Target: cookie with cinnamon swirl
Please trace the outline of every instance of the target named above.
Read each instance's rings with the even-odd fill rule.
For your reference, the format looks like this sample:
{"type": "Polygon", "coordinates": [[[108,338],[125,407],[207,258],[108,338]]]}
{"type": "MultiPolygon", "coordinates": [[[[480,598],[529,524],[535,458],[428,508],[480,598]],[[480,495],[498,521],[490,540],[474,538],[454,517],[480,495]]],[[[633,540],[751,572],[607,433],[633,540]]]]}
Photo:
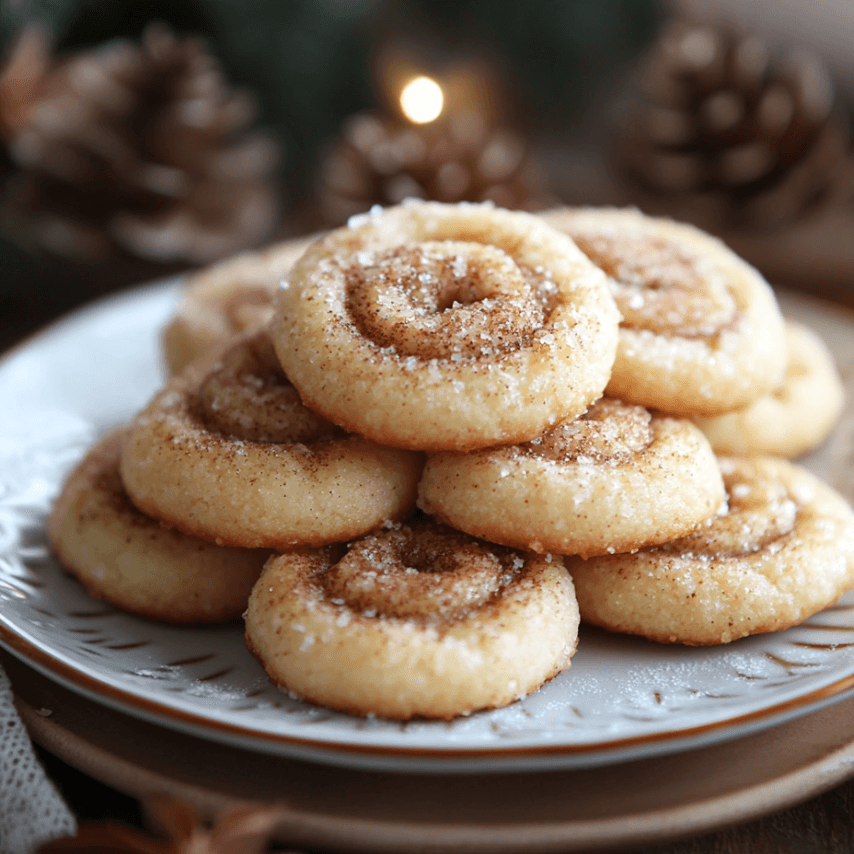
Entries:
{"type": "Polygon", "coordinates": [[[719,453],[738,455],[768,454],[794,458],[812,451],[827,438],[841,415],[845,396],[844,387],[832,355],[822,339],[805,325],[792,321],[786,321],[787,367],[782,384],[744,409],[714,417],[695,416],[695,421],[719,453]]]}
{"type": "Polygon", "coordinates": [[[284,241],[259,250],[243,252],[191,274],[184,285],[175,312],[162,332],[161,339],[166,366],[173,375],[196,359],[221,347],[235,335],[260,328],[266,324],[272,315],[274,298],[280,282],[311,241],[308,237],[284,241]]]}
{"type": "Polygon", "coordinates": [[[622,315],[618,348],[607,393],[613,397],[679,415],[715,415],[744,407],[775,388],[782,379],[786,358],[783,320],[774,293],[763,277],[719,240],[690,225],[647,216],[634,209],[568,208],[543,213],[546,222],[570,235],[584,253],[607,273],[612,292],[622,315]]]}
{"type": "Polygon", "coordinates": [[[854,512],[840,495],[805,469],[781,458],[761,457],[746,459],[724,457],[720,462],[728,494],[728,510],[702,524],[686,537],[635,554],[566,559],[575,582],[582,620],[613,631],[637,635],[659,642],[704,645],[727,643],[748,635],[781,630],[797,624],[833,603],[854,584],[854,512]]]}
{"type": "Polygon", "coordinates": [[[399,719],[418,717],[446,719],[512,703],[568,667],[577,642],[578,613],[570,577],[560,559],[518,552],[481,541],[429,521],[393,526],[341,547],[291,552],[270,560],[252,592],[245,616],[247,645],[278,685],[301,698],[353,714],[399,719]]]}
{"type": "Polygon", "coordinates": [[[121,444],[126,431],[122,429],[110,433],[95,444],[68,477],[52,509],[47,528],[50,545],[64,568],[81,582],[93,596],[126,611],[170,623],[216,622],[238,617],[244,611],[250,591],[270,554],[270,550],[221,547],[166,527],[137,510],[127,497],[118,472],[121,444]]]}
{"type": "Polygon", "coordinates": [[[384,447],[345,432],[305,407],[281,370],[265,329],[233,342],[219,357],[192,364],[169,382],[131,422],[122,453],[121,475],[130,498],[140,510],[182,531],[222,545],[283,549],[298,545],[319,545],[355,537],[386,521],[410,514],[423,461],[419,454],[384,447]]]}
{"type": "Polygon", "coordinates": [[[349,430],[386,445],[422,450],[465,449],[531,439],[559,420],[582,413],[608,383],[616,347],[619,316],[602,272],[566,237],[531,214],[501,210],[489,204],[414,202],[365,214],[313,244],[296,264],[281,292],[273,322],[275,348],[284,369],[308,407],[349,430]]]}
{"type": "Polygon", "coordinates": [[[560,554],[589,555],[632,551],[684,535],[721,508],[725,495],[717,460],[707,440],[691,421],[655,415],[641,407],[603,397],[581,417],[560,423],[531,442],[464,453],[447,452],[429,455],[419,489],[419,506],[443,521],[468,533],[513,547],[560,554]]]}

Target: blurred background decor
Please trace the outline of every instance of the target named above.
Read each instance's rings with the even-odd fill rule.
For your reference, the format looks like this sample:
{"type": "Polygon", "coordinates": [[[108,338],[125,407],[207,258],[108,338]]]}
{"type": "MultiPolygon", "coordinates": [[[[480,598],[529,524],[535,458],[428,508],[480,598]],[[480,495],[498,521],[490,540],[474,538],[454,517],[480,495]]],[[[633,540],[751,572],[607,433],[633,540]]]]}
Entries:
{"type": "Polygon", "coordinates": [[[206,263],[269,238],[276,229],[279,192],[271,180],[281,147],[271,136],[245,130],[256,114],[252,97],[226,85],[215,58],[198,38],[178,38],[165,23],[148,23],[138,43],[119,39],[60,58],[52,57],[47,35],[41,24],[29,22],[12,47],[0,85],[6,109],[0,118],[0,128],[10,165],[0,204],[0,220],[9,234],[26,246],[84,263],[111,265],[126,255],[161,263],[206,263]]]}
{"type": "Polygon", "coordinates": [[[770,231],[810,214],[820,206],[836,202],[843,188],[837,177],[847,165],[848,132],[836,102],[831,76],[819,58],[803,50],[792,50],[775,59],[761,35],[674,19],[663,29],[640,71],[640,91],[620,136],[619,166],[637,198],[646,200],[644,207],[696,222],[711,230],[770,231]]]}
{"type": "Polygon", "coordinates": [[[352,211],[416,194],[448,200],[491,198],[505,205],[534,208],[559,199],[551,167],[568,163],[565,146],[600,102],[599,92],[649,42],[661,13],[652,0],[605,0],[599,4],[465,0],[451,4],[433,0],[245,0],[8,0],[0,5],[0,47],[5,57],[0,94],[3,217],[0,223],[0,256],[3,266],[1,347],[72,307],[131,284],[197,266],[252,246],[338,224],[352,211]],[[429,122],[415,121],[400,110],[401,89],[414,71],[437,80],[446,99],[440,116],[429,122]]]}
{"type": "MultiPolygon", "coordinates": [[[[854,296],[854,160],[851,131],[852,90],[836,84],[832,59],[818,51],[806,19],[799,38],[792,23],[765,31],[756,29],[757,15],[751,20],[726,3],[678,3],[638,65],[624,98],[625,109],[614,125],[615,196],[644,210],[691,222],[721,237],[776,284],[805,288],[817,294],[851,301],[854,296]]],[[[837,8],[841,27],[852,27],[854,8],[837,8]]],[[[794,7],[786,4],[791,19],[794,7]]]]}
{"type": "Polygon", "coordinates": [[[548,206],[551,197],[544,171],[525,135],[508,122],[503,82],[491,63],[474,55],[437,59],[442,49],[392,35],[375,53],[377,99],[381,107],[346,118],[340,136],[329,144],[319,162],[316,202],[318,227],[334,227],[376,204],[386,206],[413,197],[449,202],[490,200],[499,206],[533,211],[548,206]]]}
{"type": "Polygon", "coordinates": [[[773,280],[845,297],[854,289],[854,198],[850,133],[854,78],[849,56],[854,20],[849,0],[813,4],[805,0],[605,0],[599,3],[557,3],[552,0],[280,0],[4,0],[0,10],[0,257],[0,348],[77,305],[129,285],[207,264],[243,249],[341,224],[353,213],[413,195],[447,201],[491,199],[502,205],[533,210],[560,204],[625,204],[691,221],[718,234],[773,280]],[[427,119],[405,103],[404,89],[417,77],[430,78],[443,96],[438,111],[427,119]]]}

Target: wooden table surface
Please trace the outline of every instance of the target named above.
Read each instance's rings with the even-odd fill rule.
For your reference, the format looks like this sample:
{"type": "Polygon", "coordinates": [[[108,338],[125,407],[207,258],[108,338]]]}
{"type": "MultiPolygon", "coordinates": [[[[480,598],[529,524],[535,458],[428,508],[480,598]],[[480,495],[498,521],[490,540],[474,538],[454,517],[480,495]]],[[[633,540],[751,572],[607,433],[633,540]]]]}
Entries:
{"type": "MultiPolygon", "coordinates": [[[[854,780],[850,780],[802,804],[767,816],[757,820],[720,831],[662,845],[628,849],[643,854],[851,854],[854,850],[854,780]]],[[[51,779],[59,786],[71,808],[82,824],[112,819],[117,819],[139,829],[145,827],[139,802],[113,790],[42,750],[40,756],[51,779]]]]}

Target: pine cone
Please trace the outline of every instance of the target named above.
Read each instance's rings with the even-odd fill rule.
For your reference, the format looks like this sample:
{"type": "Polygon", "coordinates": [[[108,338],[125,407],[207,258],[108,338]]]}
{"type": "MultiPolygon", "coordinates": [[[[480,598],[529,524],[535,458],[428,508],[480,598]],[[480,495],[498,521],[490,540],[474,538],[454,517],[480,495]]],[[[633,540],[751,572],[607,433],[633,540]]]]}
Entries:
{"type": "Polygon", "coordinates": [[[216,61],[199,39],[179,39],[164,25],[149,25],[139,44],[119,40],[54,61],[44,32],[34,25],[24,30],[0,78],[0,131],[13,171],[6,181],[0,203],[3,224],[18,238],[57,255],[89,262],[105,261],[123,253],[158,262],[206,263],[263,241],[272,234],[278,215],[278,194],[272,182],[280,148],[269,136],[247,132],[256,110],[249,95],[228,88],[216,61]]]}
{"type": "Polygon", "coordinates": [[[791,222],[829,201],[838,190],[840,168],[850,171],[851,160],[847,153],[848,130],[835,103],[832,80],[820,61],[799,50],[774,59],[760,37],[716,29],[711,26],[678,21],[665,28],[641,72],[642,94],[620,140],[618,166],[632,188],[633,199],[647,208],[693,222],[714,231],[730,229],[772,229],[791,222]]]}
{"type": "Polygon", "coordinates": [[[423,125],[405,125],[395,117],[363,112],[352,117],[346,122],[340,139],[331,147],[321,165],[317,197],[320,219],[316,227],[334,227],[377,204],[385,206],[396,204],[409,197],[449,202],[490,200],[503,207],[528,210],[540,209],[548,204],[538,167],[522,137],[512,130],[491,128],[476,114],[460,114],[455,120],[423,125]]]}

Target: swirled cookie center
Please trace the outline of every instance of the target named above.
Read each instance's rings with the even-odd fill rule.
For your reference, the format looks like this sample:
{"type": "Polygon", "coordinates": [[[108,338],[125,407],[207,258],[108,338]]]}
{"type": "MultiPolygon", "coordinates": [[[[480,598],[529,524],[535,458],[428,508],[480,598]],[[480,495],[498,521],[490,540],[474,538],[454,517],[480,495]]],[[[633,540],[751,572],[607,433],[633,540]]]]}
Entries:
{"type": "Polygon", "coordinates": [[[728,509],[725,514],[714,517],[690,535],[677,540],[665,548],[715,557],[736,557],[750,554],[768,548],[794,530],[798,513],[798,505],[784,485],[776,481],[747,479],[734,472],[723,471],[728,500],[728,509]]]}
{"type": "Polygon", "coordinates": [[[623,317],[622,326],[650,331],[659,334],[677,334],[682,337],[707,337],[717,334],[733,322],[737,313],[737,305],[724,276],[713,264],[691,254],[666,238],[640,235],[623,235],[575,233],[569,228],[569,233],[583,252],[608,275],[612,294],[623,317]]]}
{"type": "Polygon", "coordinates": [[[425,359],[476,360],[527,347],[537,331],[541,329],[551,309],[550,304],[556,290],[546,271],[529,271],[496,246],[460,241],[428,241],[415,246],[402,246],[390,250],[360,252],[346,272],[348,313],[362,334],[381,348],[390,348],[401,355],[425,359]]]}
{"type": "Polygon", "coordinates": [[[521,446],[522,453],[562,463],[574,463],[619,464],[629,460],[649,446],[653,439],[650,413],[643,407],[625,404],[619,401],[603,398],[592,405],[587,412],[578,418],[561,423],[534,441],[521,446]]]}
{"type": "Polygon", "coordinates": [[[505,549],[489,546],[447,529],[414,527],[369,536],[352,545],[346,555],[326,571],[324,584],[328,597],[364,614],[403,618],[423,618],[433,620],[456,618],[486,603],[514,578],[525,563],[520,557],[511,558],[505,549]]]}
{"type": "Polygon", "coordinates": [[[286,378],[277,360],[268,335],[264,332],[243,341],[227,351],[201,384],[196,400],[198,415],[208,429],[230,437],[252,442],[277,443],[307,442],[335,434],[337,427],[305,407],[295,389],[286,378]]]}

